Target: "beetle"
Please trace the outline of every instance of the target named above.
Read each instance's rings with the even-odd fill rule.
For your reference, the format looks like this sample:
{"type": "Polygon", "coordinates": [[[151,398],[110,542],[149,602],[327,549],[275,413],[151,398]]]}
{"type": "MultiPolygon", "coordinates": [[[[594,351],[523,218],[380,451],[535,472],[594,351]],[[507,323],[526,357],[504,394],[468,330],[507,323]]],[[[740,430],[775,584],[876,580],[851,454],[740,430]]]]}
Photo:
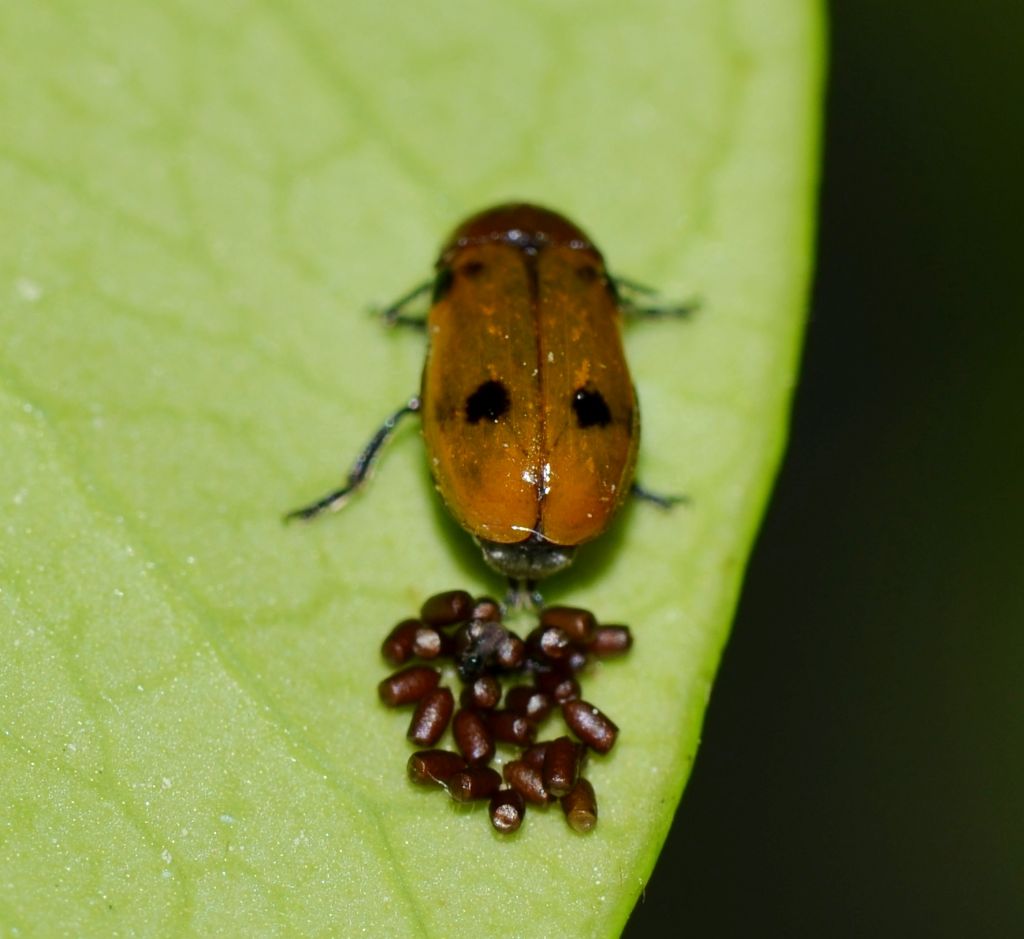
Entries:
{"type": "Polygon", "coordinates": [[[600,251],[582,229],[555,211],[528,203],[508,203],[491,208],[463,220],[441,248],[433,280],[417,287],[383,311],[388,324],[426,326],[428,345],[420,391],[386,420],[358,457],[343,486],[285,517],[306,519],[341,508],[366,481],[379,452],[405,415],[419,413],[433,481],[451,515],[480,544],[486,562],[509,579],[511,605],[538,604],[537,582],[569,566],[579,546],[603,534],[630,491],[666,507],[679,499],[650,494],[633,483],[640,432],[639,408],[619,331],[624,314],[686,316],[696,305],[644,306],[636,299],[653,291],[609,275],[600,251]],[[409,306],[429,291],[432,296],[426,319],[408,313],[409,306]]]}

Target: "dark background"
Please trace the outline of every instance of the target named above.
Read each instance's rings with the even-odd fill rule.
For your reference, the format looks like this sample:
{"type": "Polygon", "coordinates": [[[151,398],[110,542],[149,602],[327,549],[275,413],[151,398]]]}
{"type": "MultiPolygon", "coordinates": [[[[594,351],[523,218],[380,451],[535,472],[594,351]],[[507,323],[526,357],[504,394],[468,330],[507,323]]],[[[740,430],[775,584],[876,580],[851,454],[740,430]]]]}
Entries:
{"type": "Polygon", "coordinates": [[[632,939],[654,936],[1024,936],[1024,303],[1024,3],[851,0],[831,4],[831,53],[817,275],[789,451],[749,569],[736,622],[715,689],[695,770],[655,874],[624,935],[632,939]]]}

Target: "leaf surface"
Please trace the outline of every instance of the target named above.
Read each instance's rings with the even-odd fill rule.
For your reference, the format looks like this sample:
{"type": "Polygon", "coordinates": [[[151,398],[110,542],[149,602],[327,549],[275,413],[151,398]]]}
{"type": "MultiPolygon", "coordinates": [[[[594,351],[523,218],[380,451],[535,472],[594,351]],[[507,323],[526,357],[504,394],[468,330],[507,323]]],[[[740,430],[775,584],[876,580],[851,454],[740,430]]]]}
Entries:
{"type": "Polygon", "coordinates": [[[821,63],[820,10],[807,2],[480,3],[266,2],[126,4],[45,2],[6,5],[0,16],[6,51],[0,62],[0,192],[7,234],[0,245],[0,762],[0,925],[27,934],[616,935],[651,871],[687,775],[748,552],[784,442],[809,273],[821,63]],[[593,835],[574,836],[556,810],[531,813],[516,838],[494,835],[482,810],[458,809],[405,781],[407,713],[386,712],[376,701],[381,636],[437,589],[498,593],[504,588],[435,501],[415,426],[399,431],[369,490],[335,520],[284,528],[280,514],[331,487],[380,420],[415,391],[423,355],[419,336],[384,332],[364,311],[427,277],[439,241],[464,214],[512,197],[559,208],[594,235],[616,272],[704,302],[695,321],[636,324],[626,342],[645,417],[640,476],[649,489],[688,494],[692,504],[669,513],[633,504],[607,537],[546,588],[548,601],[588,606],[605,622],[629,622],[638,641],[630,657],[589,674],[583,688],[622,728],[619,746],[590,767],[602,814],[593,835]]]}

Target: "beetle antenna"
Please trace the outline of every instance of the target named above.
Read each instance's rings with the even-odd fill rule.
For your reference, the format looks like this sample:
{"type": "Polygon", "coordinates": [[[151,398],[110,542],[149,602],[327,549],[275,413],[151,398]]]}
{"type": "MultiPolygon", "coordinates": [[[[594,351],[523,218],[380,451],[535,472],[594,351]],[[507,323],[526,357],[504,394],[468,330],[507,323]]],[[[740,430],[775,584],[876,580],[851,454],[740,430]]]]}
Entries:
{"type": "Polygon", "coordinates": [[[504,612],[518,611],[533,612],[540,610],[543,606],[543,598],[537,587],[537,582],[533,580],[525,580],[509,577],[509,585],[504,604],[504,612]]]}

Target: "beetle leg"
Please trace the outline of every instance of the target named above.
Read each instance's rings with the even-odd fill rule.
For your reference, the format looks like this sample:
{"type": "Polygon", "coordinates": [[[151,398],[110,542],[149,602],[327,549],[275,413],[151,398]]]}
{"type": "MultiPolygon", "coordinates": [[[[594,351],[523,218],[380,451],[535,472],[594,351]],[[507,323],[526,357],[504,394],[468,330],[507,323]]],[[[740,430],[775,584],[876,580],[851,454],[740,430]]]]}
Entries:
{"type": "Polygon", "coordinates": [[[298,519],[309,520],[327,511],[336,511],[342,508],[353,494],[364,484],[371,474],[375,460],[384,445],[392,435],[401,420],[405,415],[419,412],[421,406],[419,397],[412,397],[406,404],[387,418],[358,456],[349,473],[345,485],[327,494],[313,503],[285,514],[285,520],[298,519]]]}
{"type": "Polygon", "coordinates": [[[649,296],[657,296],[659,292],[657,289],[650,286],[629,278],[619,276],[615,276],[611,278],[619,291],[624,291],[649,296]]]}
{"type": "Polygon", "coordinates": [[[618,277],[610,278],[619,301],[619,305],[624,315],[636,318],[651,319],[668,317],[687,318],[700,308],[700,299],[696,298],[680,303],[658,303],[650,302],[652,298],[658,297],[658,291],[650,287],[629,279],[618,277]]]}
{"type": "Polygon", "coordinates": [[[431,291],[434,287],[435,281],[431,280],[420,284],[396,300],[378,313],[387,326],[411,326],[417,328],[424,328],[426,323],[426,314],[411,314],[407,312],[407,307],[416,300],[431,291]]]}
{"type": "Polygon", "coordinates": [[[663,509],[669,509],[679,504],[689,504],[691,500],[688,496],[682,495],[666,495],[648,490],[634,481],[631,488],[631,495],[644,501],[649,502],[663,509]]]}

